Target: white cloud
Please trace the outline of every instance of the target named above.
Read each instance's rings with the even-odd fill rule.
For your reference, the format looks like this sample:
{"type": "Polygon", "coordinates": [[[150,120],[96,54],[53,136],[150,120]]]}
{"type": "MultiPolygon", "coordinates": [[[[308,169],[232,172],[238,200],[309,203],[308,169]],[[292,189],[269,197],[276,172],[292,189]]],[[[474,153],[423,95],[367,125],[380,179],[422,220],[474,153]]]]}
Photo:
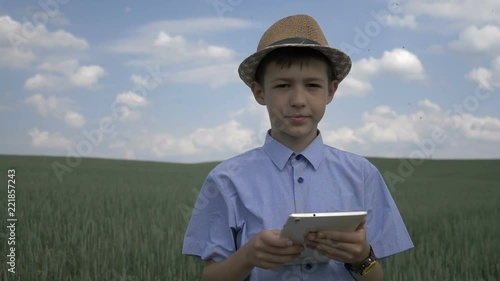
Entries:
{"type": "Polygon", "coordinates": [[[434,18],[459,21],[465,21],[471,23],[482,23],[493,22],[500,23],[500,18],[498,14],[500,10],[500,2],[496,0],[425,0],[411,0],[404,5],[405,13],[420,16],[429,16],[434,18]]]}
{"type": "Polygon", "coordinates": [[[37,68],[44,71],[53,72],[62,74],[70,72],[74,72],[79,66],[79,62],[77,60],[73,59],[69,59],[69,60],[60,61],[55,63],[47,62],[40,64],[37,68]]]}
{"type": "Polygon", "coordinates": [[[419,137],[416,129],[412,128],[412,120],[415,116],[399,115],[388,106],[380,106],[375,108],[372,112],[365,112],[363,115],[364,125],[356,130],[356,135],[361,139],[374,142],[389,142],[412,141],[417,141],[419,137]]]}
{"type": "Polygon", "coordinates": [[[229,59],[233,58],[235,52],[231,49],[224,47],[210,45],[204,48],[200,48],[195,54],[197,54],[200,56],[210,57],[213,58],[225,60],[223,59],[229,59]]]}
{"type": "MultiPolygon", "coordinates": [[[[130,36],[112,42],[107,46],[111,52],[116,53],[135,54],[134,58],[124,63],[127,65],[141,67],[152,65],[160,65],[170,73],[176,72],[177,79],[171,80],[185,83],[208,83],[212,87],[218,87],[236,79],[234,74],[239,63],[235,62],[235,50],[219,44],[210,43],[211,36],[214,32],[243,29],[247,29],[256,25],[250,21],[238,19],[226,18],[222,22],[218,17],[212,18],[200,18],[162,21],[149,24],[132,31],[130,36]],[[211,77],[217,75],[209,71],[222,69],[225,74],[229,71],[225,69],[230,65],[236,65],[230,74],[230,80],[220,75],[216,80],[207,78],[206,73],[211,77]]],[[[143,83],[136,76],[134,84],[143,83]]]]}
{"type": "Polygon", "coordinates": [[[492,63],[492,64],[495,69],[500,70],[500,56],[497,56],[492,63]]]}
{"type": "MultiPolygon", "coordinates": [[[[339,148],[366,156],[401,157],[409,157],[411,152],[425,145],[429,146],[429,141],[437,130],[445,137],[444,143],[431,143],[431,151],[426,153],[435,158],[500,157],[498,153],[493,153],[500,139],[500,118],[473,116],[472,111],[461,114],[455,111],[447,113],[448,108],[444,108],[428,99],[417,101],[417,110],[407,113],[402,113],[386,105],[378,106],[363,114],[361,125],[354,127],[342,127],[338,129],[321,128],[325,143],[339,148]],[[479,148],[472,152],[468,148],[472,145],[479,148]]],[[[128,136],[115,138],[109,147],[124,156],[128,150],[133,150],[134,156],[138,155],[171,161],[194,162],[228,158],[263,144],[266,131],[270,127],[266,109],[255,102],[250,96],[245,107],[229,114],[228,121],[220,125],[206,128],[199,128],[183,135],[175,135],[175,133],[150,132],[144,129],[138,134],[136,130],[128,136]]]]}
{"type": "Polygon", "coordinates": [[[203,128],[197,129],[194,133],[190,135],[190,139],[196,147],[203,148],[209,148],[221,151],[227,150],[237,152],[242,152],[252,146],[252,130],[244,128],[243,129],[240,123],[232,119],[230,122],[213,128],[203,128]]]}
{"type": "Polygon", "coordinates": [[[192,160],[197,161],[220,159],[230,157],[262,144],[265,136],[265,132],[268,128],[269,122],[266,117],[267,113],[264,107],[257,105],[255,101],[251,102],[249,97],[249,102],[246,107],[236,112],[230,114],[229,121],[218,126],[196,129],[191,132],[184,135],[175,135],[171,133],[157,132],[150,132],[144,129],[139,133],[135,132],[127,136],[115,136],[110,147],[112,149],[124,155],[127,149],[134,149],[134,154],[149,155],[155,158],[164,159],[176,159],[176,161],[184,162],[192,160]]]}
{"type": "Polygon", "coordinates": [[[418,57],[414,54],[404,49],[399,48],[389,51],[384,51],[382,58],[378,59],[371,57],[367,59],[362,59],[355,64],[362,76],[363,75],[369,76],[391,74],[407,80],[420,80],[425,78],[424,69],[418,57]]]}
{"type": "Polygon", "coordinates": [[[177,138],[169,134],[156,134],[151,137],[151,149],[155,156],[160,158],[165,157],[176,155],[191,155],[199,152],[199,149],[195,147],[193,143],[187,138],[177,138]]]}
{"type": "Polygon", "coordinates": [[[438,105],[432,102],[428,99],[426,97],[426,99],[418,101],[418,103],[417,103],[419,107],[427,111],[441,111],[441,107],[438,105]]]}
{"type": "Polygon", "coordinates": [[[125,141],[121,140],[116,140],[112,142],[107,146],[112,149],[123,148],[127,146],[127,143],[125,141]]]}
{"type": "Polygon", "coordinates": [[[492,90],[492,85],[491,87],[490,81],[492,77],[492,73],[488,69],[481,67],[472,70],[466,77],[477,83],[481,88],[485,89],[492,90]]]}
{"type": "Polygon", "coordinates": [[[31,143],[33,147],[38,148],[50,148],[61,149],[72,145],[71,141],[63,136],[59,133],[50,133],[46,131],[41,131],[37,128],[33,128],[35,129],[30,130],[28,134],[31,138],[31,143]]]}
{"type": "Polygon", "coordinates": [[[155,64],[170,65],[177,65],[183,63],[191,63],[197,65],[202,65],[210,63],[218,63],[222,61],[229,61],[233,59],[235,54],[235,50],[221,46],[213,45],[209,44],[202,40],[189,40],[181,35],[174,35],[165,31],[160,31],[153,37],[149,37],[140,39],[134,38],[123,40],[113,44],[109,49],[114,52],[141,55],[144,57],[126,62],[126,64],[140,66],[155,64]]]}
{"type": "MultiPolygon", "coordinates": [[[[103,117],[105,119],[113,120],[125,123],[133,123],[140,120],[142,116],[141,112],[138,108],[146,106],[150,103],[146,98],[131,91],[126,91],[128,92],[123,92],[116,95],[115,100],[116,105],[114,105],[113,114],[103,117]]],[[[115,141],[113,145],[121,143],[120,141],[115,141]]]]}
{"type": "Polygon", "coordinates": [[[147,86],[149,85],[146,77],[145,77],[138,75],[132,75],[130,79],[134,85],[141,86],[147,86]]]}
{"type": "Polygon", "coordinates": [[[346,146],[350,144],[355,144],[362,145],[365,141],[354,134],[356,133],[350,128],[344,127],[337,130],[327,131],[322,131],[322,135],[324,142],[333,145],[337,148],[342,149],[346,149],[346,146]]]}
{"type": "Polygon", "coordinates": [[[208,84],[213,88],[219,87],[231,82],[238,82],[240,78],[239,77],[237,71],[238,64],[229,63],[231,64],[223,64],[200,67],[175,73],[172,74],[169,78],[171,82],[184,83],[204,83],[208,84]]]}
{"type": "Polygon", "coordinates": [[[135,152],[133,150],[129,149],[128,149],[126,150],[125,151],[125,159],[130,160],[134,160],[136,159],[135,152]]]}
{"type": "Polygon", "coordinates": [[[121,108],[122,112],[121,115],[122,116],[120,121],[125,122],[135,122],[141,119],[141,112],[137,110],[133,110],[126,106],[121,108]]]}
{"type": "Polygon", "coordinates": [[[39,90],[46,90],[53,91],[59,89],[57,88],[62,89],[62,85],[64,85],[64,79],[61,77],[49,74],[35,74],[35,76],[28,78],[25,83],[24,87],[28,90],[34,91],[39,90]]]}
{"type": "Polygon", "coordinates": [[[343,128],[335,130],[322,130],[325,137],[325,143],[360,154],[375,156],[409,157],[412,151],[419,150],[425,153],[427,157],[437,154],[438,157],[451,158],[476,157],[499,157],[498,153],[493,153],[497,144],[500,140],[500,119],[489,116],[481,117],[473,115],[471,110],[463,112],[453,109],[443,108],[428,99],[418,101],[418,108],[414,113],[402,114],[388,106],[379,106],[370,111],[363,114],[363,124],[356,128],[343,128]],[[471,146],[485,148],[469,154],[471,146]],[[442,136],[435,139],[436,133],[442,136]]]}
{"type": "Polygon", "coordinates": [[[491,68],[490,69],[482,67],[475,68],[469,72],[465,77],[477,83],[480,88],[486,90],[490,91],[494,91],[495,88],[500,89],[500,56],[499,56],[493,60],[491,64],[491,68]]]}
{"type": "Polygon", "coordinates": [[[165,47],[181,48],[186,46],[186,41],[183,37],[179,35],[175,36],[171,36],[164,32],[165,31],[160,31],[155,41],[154,42],[154,46],[165,47]]]}
{"type": "Polygon", "coordinates": [[[57,119],[64,120],[67,125],[74,128],[81,128],[86,122],[84,116],[74,110],[75,106],[73,101],[68,98],[59,98],[53,95],[46,98],[41,94],[36,94],[25,99],[24,102],[29,105],[34,106],[39,114],[44,117],[51,116],[57,119]]]}
{"type": "MultiPolygon", "coordinates": [[[[89,45],[86,40],[61,29],[54,31],[48,30],[45,25],[39,24],[35,26],[29,21],[23,23],[15,20],[6,14],[0,17],[0,54],[0,67],[13,68],[29,68],[37,61],[45,59],[48,54],[55,53],[59,54],[61,51],[70,50],[79,51],[88,49],[89,45]]],[[[68,23],[67,19],[60,13],[54,17],[49,18],[51,23],[60,25],[68,23]]]]}
{"type": "Polygon", "coordinates": [[[31,48],[55,49],[64,48],[78,49],[80,50],[89,48],[89,44],[83,39],[79,38],[64,30],[50,31],[43,25],[39,24],[35,26],[31,22],[21,23],[13,19],[9,16],[0,16],[0,46],[7,46],[23,50],[31,48]]]}
{"type": "Polygon", "coordinates": [[[357,79],[356,74],[352,73],[344,80],[343,80],[339,86],[339,90],[340,96],[346,96],[344,95],[355,96],[363,96],[367,94],[373,90],[373,87],[371,83],[367,80],[363,80],[363,78],[358,78],[357,79]]]}
{"type": "Polygon", "coordinates": [[[0,67],[15,68],[15,69],[20,68],[27,68],[35,61],[36,57],[32,51],[28,50],[22,50],[16,49],[10,46],[2,47],[0,44],[0,53],[2,54],[0,57],[0,67]]]}
{"type": "Polygon", "coordinates": [[[36,47],[51,48],[64,48],[83,49],[87,49],[89,46],[85,39],[81,39],[76,37],[70,33],[63,30],[58,30],[53,32],[49,32],[44,26],[39,25],[36,29],[38,33],[29,40],[33,42],[29,44],[36,47]]]}
{"type": "Polygon", "coordinates": [[[453,116],[450,123],[455,126],[460,130],[464,137],[472,139],[484,140],[491,141],[500,141],[500,119],[492,117],[478,117],[471,114],[465,114],[461,116],[453,116]]]}
{"type": "Polygon", "coordinates": [[[129,91],[130,92],[125,92],[118,94],[115,100],[118,103],[122,103],[127,105],[133,108],[137,107],[141,107],[147,105],[149,102],[142,96],[141,96],[129,91]]]}
{"type": "Polygon", "coordinates": [[[492,25],[487,25],[480,28],[476,26],[470,26],[464,30],[459,34],[459,39],[450,43],[449,46],[450,49],[464,53],[492,53],[497,54],[500,49],[500,28],[496,26],[492,25]]]}
{"type": "Polygon", "coordinates": [[[406,15],[402,17],[395,15],[387,15],[382,18],[382,19],[386,24],[390,26],[401,27],[406,27],[412,29],[416,29],[417,27],[417,23],[414,15],[406,15]]]}
{"type": "Polygon", "coordinates": [[[343,82],[339,85],[339,91],[344,95],[353,95],[362,96],[367,94],[373,89],[370,80],[376,77],[390,76],[403,79],[404,80],[422,80],[426,78],[424,67],[417,56],[406,49],[397,48],[390,51],[385,51],[380,59],[374,58],[373,57],[362,59],[354,63],[351,72],[343,82]]]}
{"type": "Polygon", "coordinates": [[[102,67],[95,65],[80,66],[78,60],[68,60],[57,63],[44,63],[39,66],[38,69],[43,71],[43,74],[38,73],[27,79],[24,85],[26,89],[34,91],[37,90],[41,90],[56,91],[74,87],[78,87],[91,88],[97,85],[99,81],[99,79],[106,75],[105,71],[102,67]]]}
{"type": "Polygon", "coordinates": [[[60,99],[55,96],[51,96],[46,98],[40,94],[36,94],[25,99],[25,103],[29,104],[35,107],[40,115],[46,116],[50,113],[57,115],[69,109],[72,102],[70,99],[64,98],[60,99]]]}
{"type": "Polygon", "coordinates": [[[214,151],[229,153],[240,153],[252,147],[252,137],[253,131],[242,127],[237,121],[232,120],[227,123],[213,128],[199,128],[189,135],[182,137],[175,137],[169,134],[155,134],[149,137],[151,144],[150,148],[156,157],[163,157],[185,155],[191,155],[205,151],[214,151]]]}
{"type": "Polygon", "coordinates": [[[86,122],[84,116],[76,112],[71,111],[67,111],[65,115],[65,120],[68,125],[74,128],[82,128],[85,124],[86,122]]]}
{"type": "Polygon", "coordinates": [[[102,67],[95,65],[91,65],[89,66],[82,66],[77,69],[76,72],[72,73],[70,77],[72,84],[79,87],[90,87],[96,84],[100,78],[104,76],[105,71],[102,67]]]}
{"type": "Polygon", "coordinates": [[[180,58],[184,60],[192,60],[200,58],[227,59],[231,59],[234,55],[235,52],[232,50],[224,47],[212,45],[207,44],[201,40],[196,43],[192,42],[188,43],[186,39],[179,35],[175,36],[171,36],[163,31],[160,31],[158,35],[154,42],[154,46],[159,48],[159,51],[162,52],[170,51],[175,53],[169,55],[181,56],[180,58]]]}
{"type": "Polygon", "coordinates": [[[252,137],[253,137],[252,144],[255,146],[262,145],[265,140],[265,134],[269,128],[270,124],[268,112],[266,107],[259,104],[254,99],[253,95],[246,93],[248,95],[246,103],[244,107],[234,112],[229,113],[229,119],[236,121],[239,125],[240,123],[242,128],[248,128],[255,132],[252,137]]]}
{"type": "Polygon", "coordinates": [[[203,56],[208,56],[208,58],[223,59],[232,58],[234,54],[233,50],[221,46],[211,45],[200,39],[196,41],[187,39],[182,35],[172,35],[175,33],[179,33],[179,31],[173,31],[169,32],[164,30],[158,30],[155,35],[141,38],[134,37],[129,39],[124,39],[121,41],[115,42],[110,45],[110,50],[119,53],[136,54],[151,55],[167,63],[173,63],[185,61],[193,61],[201,59],[207,60],[203,56]],[[165,54],[166,51],[170,53],[165,54]]]}

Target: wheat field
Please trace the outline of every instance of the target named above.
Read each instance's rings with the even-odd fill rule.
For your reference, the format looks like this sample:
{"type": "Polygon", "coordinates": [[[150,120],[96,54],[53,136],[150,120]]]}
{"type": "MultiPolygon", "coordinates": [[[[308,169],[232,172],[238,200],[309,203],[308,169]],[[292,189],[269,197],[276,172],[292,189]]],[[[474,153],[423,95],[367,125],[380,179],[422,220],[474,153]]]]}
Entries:
{"type": "MultiPolygon", "coordinates": [[[[64,280],[71,281],[108,280],[113,281],[200,280],[201,262],[181,255],[182,239],[198,192],[207,174],[217,163],[183,164],[93,159],[86,159],[70,173],[65,173],[61,183],[54,174],[51,165],[55,160],[64,163],[64,158],[15,156],[0,156],[0,180],[2,187],[0,205],[0,279],[7,281],[16,280],[27,281],[64,280]],[[5,257],[8,253],[7,204],[7,169],[16,169],[16,274],[9,273],[5,257]]],[[[500,280],[500,223],[500,160],[448,160],[426,160],[413,174],[391,189],[415,245],[414,249],[382,261],[386,280],[475,280],[500,280]]],[[[401,159],[370,159],[382,173],[397,172],[401,159]]]]}

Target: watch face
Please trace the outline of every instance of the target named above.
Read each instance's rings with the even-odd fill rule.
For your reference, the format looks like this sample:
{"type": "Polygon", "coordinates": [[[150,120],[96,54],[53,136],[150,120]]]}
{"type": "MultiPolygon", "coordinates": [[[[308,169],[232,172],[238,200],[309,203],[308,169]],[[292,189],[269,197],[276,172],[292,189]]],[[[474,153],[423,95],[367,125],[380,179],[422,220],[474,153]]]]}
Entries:
{"type": "Polygon", "coordinates": [[[368,265],[364,264],[363,264],[362,268],[363,268],[361,273],[359,274],[364,275],[366,274],[376,265],[377,261],[375,260],[370,259],[370,261],[368,265]]]}
{"type": "Polygon", "coordinates": [[[370,256],[365,261],[362,265],[362,271],[361,275],[367,274],[376,264],[377,263],[377,259],[375,255],[371,246],[370,247],[370,256]]]}
{"type": "Polygon", "coordinates": [[[376,264],[377,263],[377,259],[375,255],[371,246],[370,247],[370,255],[359,267],[355,267],[350,264],[345,264],[346,269],[347,269],[352,272],[356,273],[360,275],[364,275],[368,273],[376,264]]]}

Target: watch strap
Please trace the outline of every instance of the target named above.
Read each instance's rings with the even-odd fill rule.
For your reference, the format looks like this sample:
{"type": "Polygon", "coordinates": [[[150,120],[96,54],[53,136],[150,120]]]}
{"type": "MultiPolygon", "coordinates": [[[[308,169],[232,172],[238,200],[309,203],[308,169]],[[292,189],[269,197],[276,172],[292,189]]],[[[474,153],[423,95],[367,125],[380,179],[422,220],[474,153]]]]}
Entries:
{"type": "Polygon", "coordinates": [[[356,273],[360,275],[364,275],[368,273],[376,264],[377,262],[377,258],[374,253],[372,248],[370,244],[370,253],[369,257],[362,262],[360,266],[354,266],[351,264],[347,263],[343,264],[348,271],[356,273]]]}

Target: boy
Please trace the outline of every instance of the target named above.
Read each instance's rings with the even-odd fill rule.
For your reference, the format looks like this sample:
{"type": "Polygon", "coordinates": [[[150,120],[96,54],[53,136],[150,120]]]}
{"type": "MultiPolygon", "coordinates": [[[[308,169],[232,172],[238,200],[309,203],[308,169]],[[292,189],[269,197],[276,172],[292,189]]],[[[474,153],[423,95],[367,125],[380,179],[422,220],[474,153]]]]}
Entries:
{"type": "Polygon", "coordinates": [[[323,144],[321,134],[317,127],[324,114],[326,106],[331,102],[339,84],[351,70],[351,59],[344,53],[329,46],[319,26],[313,18],[305,15],[294,15],[276,22],[262,36],[256,52],[242,62],[239,68],[240,77],[250,87],[257,102],[267,107],[271,124],[264,145],[223,162],[210,172],[201,190],[185,235],[183,253],[198,257],[205,261],[202,280],[344,280],[383,280],[382,266],[376,260],[412,248],[413,245],[397,208],[378,170],[364,158],[323,144]],[[322,231],[305,236],[306,246],[329,258],[328,262],[288,265],[304,250],[302,245],[294,245],[288,239],[280,238],[280,230],[290,213],[348,211],[367,210],[367,218],[353,232],[322,231]]]}

